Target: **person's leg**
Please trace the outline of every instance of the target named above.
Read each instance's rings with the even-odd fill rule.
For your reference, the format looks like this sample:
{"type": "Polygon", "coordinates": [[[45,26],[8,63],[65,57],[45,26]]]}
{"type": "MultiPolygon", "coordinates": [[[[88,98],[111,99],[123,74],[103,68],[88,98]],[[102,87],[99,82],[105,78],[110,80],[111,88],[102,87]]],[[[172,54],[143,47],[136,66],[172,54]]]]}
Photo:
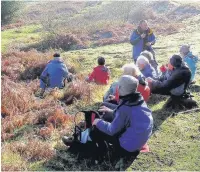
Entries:
{"type": "Polygon", "coordinates": [[[113,147],[117,147],[118,149],[119,145],[119,139],[117,137],[108,135],[102,132],[94,126],[90,133],[90,137],[93,143],[95,143],[97,147],[97,153],[95,158],[94,156],[94,158],[99,160],[102,156],[103,157],[108,150],[109,143],[113,145],[113,147]]]}

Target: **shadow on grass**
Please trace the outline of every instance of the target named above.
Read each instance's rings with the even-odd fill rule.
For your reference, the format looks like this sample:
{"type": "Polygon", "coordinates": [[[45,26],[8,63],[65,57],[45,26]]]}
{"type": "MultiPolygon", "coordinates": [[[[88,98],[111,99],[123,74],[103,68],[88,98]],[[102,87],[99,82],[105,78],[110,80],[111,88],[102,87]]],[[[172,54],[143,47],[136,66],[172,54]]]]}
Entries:
{"type": "MultiPolygon", "coordinates": [[[[81,170],[88,171],[116,171],[115,166],[119,159],[116,159],[113,153],[109,151],[103,159],[102,163],[96,164],[94,163],[93,158],[92,158],[97,151],[95,150],[94,145],[90,144],[85,144],[85,146],[83,147],[78,147],[78,146],[74,148],[73,147],[68,149],[64,147],[57,150],[56,155],[56,156],[47,163],[46,166],[49,170],[66,171],[83,171],[81,170]]],[[[161,126],[164,121],[169,117],[173,117],[173,113],[177,113],[181,111],[181,109],[177,109],[167,108],[166,110],[166,102],[161,108],[154,111],[153,110],[152,116],[153,114],[154,124],[153,133],[160,129],[161,126]]],[[[160,102],[169,98],[169,96],[167,96],[153,95],[151,99],[149,104],[156,104],[160,102]]],[[[137,158],[133,156],[125,159],[124,167],[119,170],[125,170],[133,164],[133,161],[137,158]]],[[[101,103],[100,102],[95,104],[94,105],[85,107],[85,109],[89,110],[98,110],[98,108],[101,103]]]]}
{"type": "Polygon", "coordinates": [[[195,110],[196,107],[198,107],[198,106],[194,106],[194,103],[193,106],[189,107],[182,107],[178,105],[180,104],[171,104],[170,108],[169,106],[168,108],[169,104],[168,100],[170,100],[170,97],[168,97],[168,99],[163,106],[159,109],[152,112],[152,114],[154,121],[153,133],[158,130],[160,129],[160,127],[165,120],[169,117],[173,117],[179,114],[179,112],[182,113],[186,113],[184,112],[195,110]],[[175,107],[172,107],[173,106],[175,107]]]}
{"type": "MultiPolygon", "coordinates": [[[[88,144],[76,144],[67,149],[67,148],[60,149],[56,151],[56,156],[48,162],[47,162],[46,166],[49,170],[64,171],[116,171],[115,166],[117,162],[120,159],[115,158],[115,155],[113,154],[109,151],[103,159],[103,161],[97,164],[95,162],[92,157],[96,154],[96,149],[94,145],[90,142],[86,143],[88,144]]],[[[123,165],[125,166],[119,170],[126,170],[133,162],[136,158],[135,156],[131,156],[133,157],[129,157],[129,159],[125,159],[126,164],[123,165]]]]}

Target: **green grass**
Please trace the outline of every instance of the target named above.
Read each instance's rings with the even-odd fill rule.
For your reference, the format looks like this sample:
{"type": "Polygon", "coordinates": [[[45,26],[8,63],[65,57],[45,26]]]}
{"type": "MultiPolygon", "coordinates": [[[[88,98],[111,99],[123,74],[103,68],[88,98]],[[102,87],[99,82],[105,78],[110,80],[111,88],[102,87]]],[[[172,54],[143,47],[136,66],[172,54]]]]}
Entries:
{"type": "Polygon", "coordinates": [[[2,42],[1,49],[3,53],[12,45],[12,46],[21,45],[35,43],[42,39],[41,38],[42,34],[40,30],[41,28],[41,26],[39,25],[27,25],[29,26],[24,26],[19,28],[13,29],[9,29],[2,32],[2,42]]]}
{"type": "Polygon", "coordinates": [[[200,113],[195,113],[193,114],[182,114],[177,116],[173,118],[168,118],[162,125],[159,131],[156,131],[152,136],[149,142],[150,148],[151,148],[151,152],[147,154],[143,153],[139,155],[137,160],[127,169],[130,170],[157,170],[155,171],[162,170],[189,170],[191,171],[196,170],[200,170],[200,164],[199,166],[200,156],[200,133],[199,129],[200,125],[200,113]]]}
{"type": "MultiPolygon", "coordinates": [[[[141,153],[135,161],[124,170],[157,170],[195,170],[200,171],[200,112],[182,114],[172,117],[172,110],[164,110],[163,106],[168,98],[164,96],[153,95],[149,103],[149,107],[153,111],[154,125],[154,131],[148,143],[151,151],[150,153],[141,153]]],[[[110,83],[118,79],[122,72],[120,68],[125,64],[132,62],[132,46],[128,43],[124,43],[122,44],[112,45],[73,51],[63,52],[61,54],[67,64],[75,65],[78,74],[82,73],[85,77],[97,64],[97,57],[102,56],[106,58],[106,64],[110,67],[112,79],[111,79],[110,83]]],[[[199,31],[200,23],[200,15],[189,20],[182,21],[188,25],[179,33],[166,36],[157,36],[157,41],[155,47],[166,47],[162,49],[155,49],[156,53],[156,57],[160,65],[167,63],[169,57],[175,53],[179,53],[179,45],[186,43],[192,43],[192,47],[195,53],[200,54],[200,35],[199,31]]],[[[51,141],[52,141],[52,147],[60,151],[60,155],[49,161],[49,162],[62,169],[67,170],[102,170],[104,165],[94,166],[88,167],[85,163],[85,159],[80,163],[74,162],[74,157],[68,154],[64,150],[66,149],[60,140],[56,141],[60,137],[55,134],[51,141]],[[68,160],[69,164],[63,162],[59,157],[60,156],[68,160]]],[[[41,32],[35,32],[41,27],[32,25],[16,29],[12,29],[2,32],[2,51],[4,52],[10,44],[17,42],[22,42],[24,45],[30,43],[30,37],[35,38],[31,41],[39,41],[41,32]]],[[[42,171],[47,170],[46,166],[44,165],[44,161],[26,162],[18,154],[11,152],[2,152],[2,163],[13,167],[21,165],[22,169],[37,170],[42,171]]],[[[96,107],[95,103],[102,101],[102,95],[109,86],[93,91],[95,91],[96,97],[94,104],[88,105],[84,108],[96,107]]],[[[69,112],[73,112],[79,108],[83,108],[83,102],[78,101],[76,105],[72,105],[68,107],[69,112]]],[[[32,131],[32,126],[25,126],[15,131],[20,136],[27,131],[32,131]]],[[[193,87],[191,91],[197,101],[200,102],[200,92],[199,88],[193,87]]],[[[197,82],[197,87],[200,87],[200,73],[198,70],[196,78],[197,82]]],[[[49,170],[55,170],[53,167],[48,169],[49,170]]],[[[198,69],[200,69],[200,65],[198,62],[198,69]]]]}

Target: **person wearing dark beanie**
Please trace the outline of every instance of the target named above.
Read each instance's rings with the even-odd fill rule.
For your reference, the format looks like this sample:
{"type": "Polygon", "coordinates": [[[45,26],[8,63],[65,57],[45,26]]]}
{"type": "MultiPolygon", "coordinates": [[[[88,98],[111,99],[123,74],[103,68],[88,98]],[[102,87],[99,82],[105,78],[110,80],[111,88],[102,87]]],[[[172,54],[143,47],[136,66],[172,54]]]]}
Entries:
{"type": "Polygon", "coordinates": [[[185,93],[186,90],[189,84],[191,77],[191,72],[187,66],[186,66],[181,57],[182,56],[177,55],[173,55],[169,60],[168,68],[169,67],[173,68],[172,69],[172,72],[170,76],[163,81],[157,80],[158,81],[148,78],[147,79],[147,80],[151,88],[152,93],[156,94],[169,95],[180,96],[185,93]]]}
{"type": "Polygon", "coordinates": [[[190,93],[186,91],[190,83],[191,77],[192,75],[190,70],[187,65],[186,66],[181,57],[182,56],[177,55],[173,55],[169,60],[168,68],[173,71],[171,71],[171,75],[164,80],[157,80],[157,81],[150,78],[147,78],[148,83],[151,89],[151,92],[155,94],[170,95],[170,98],[165,105],[165,107],[169,107],[176,108],[176,107],[181,108],[189,108],[196,107],[197,105],[196,101],[192,99],[190,93]]]}
{"type": "Polygon", "coordinates": [[[181,66],[183,62],[181,56],[177,55],[173,55],[170,59],[170,62],[172,66],[176,68],[181,67],[181,66]]]}
{"type": "Polygon", "coordinates": [[[89,75],[86,79],[87,82],[95,82],[97,84],[103,85],[107,85],[109,81],[110,77],[110,73],[109,69],[105,66],[105,58],[103,57],[98,57],[97,62],[98,62],[98,66],[94,68],[92,73],[90,74],[89,75]]]}

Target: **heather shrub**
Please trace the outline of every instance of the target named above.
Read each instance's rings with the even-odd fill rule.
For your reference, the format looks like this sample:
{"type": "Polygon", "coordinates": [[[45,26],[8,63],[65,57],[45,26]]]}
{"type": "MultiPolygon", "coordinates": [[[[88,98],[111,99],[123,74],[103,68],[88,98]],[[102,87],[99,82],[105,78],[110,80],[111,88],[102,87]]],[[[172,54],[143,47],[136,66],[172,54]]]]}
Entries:
{"type": "Polygon", "coordinates": [[[35,50],[32,50],[28,52],[20,51],[13,51],[2,55],[2,75],[10,76],[8,77],[11,79],[16,81],[19,79],[23,79],[21,80],[28,79],[35,79],[41,72],[48,61],[52,59],[52,57],[53,53],[40,53],[35,50]]]}
{"type": "Polygon", "coordinates": [[[19,153],[20,156],[27,161],[31,161],[46,160],[52,158],[55,154],[55,153],[50,143],[47,143],[42,141],[37,138],[29,140],[25,140],[25,142],[17,141],[6,145],[4,149],[8,149],[15,153],[19,153]]]}

